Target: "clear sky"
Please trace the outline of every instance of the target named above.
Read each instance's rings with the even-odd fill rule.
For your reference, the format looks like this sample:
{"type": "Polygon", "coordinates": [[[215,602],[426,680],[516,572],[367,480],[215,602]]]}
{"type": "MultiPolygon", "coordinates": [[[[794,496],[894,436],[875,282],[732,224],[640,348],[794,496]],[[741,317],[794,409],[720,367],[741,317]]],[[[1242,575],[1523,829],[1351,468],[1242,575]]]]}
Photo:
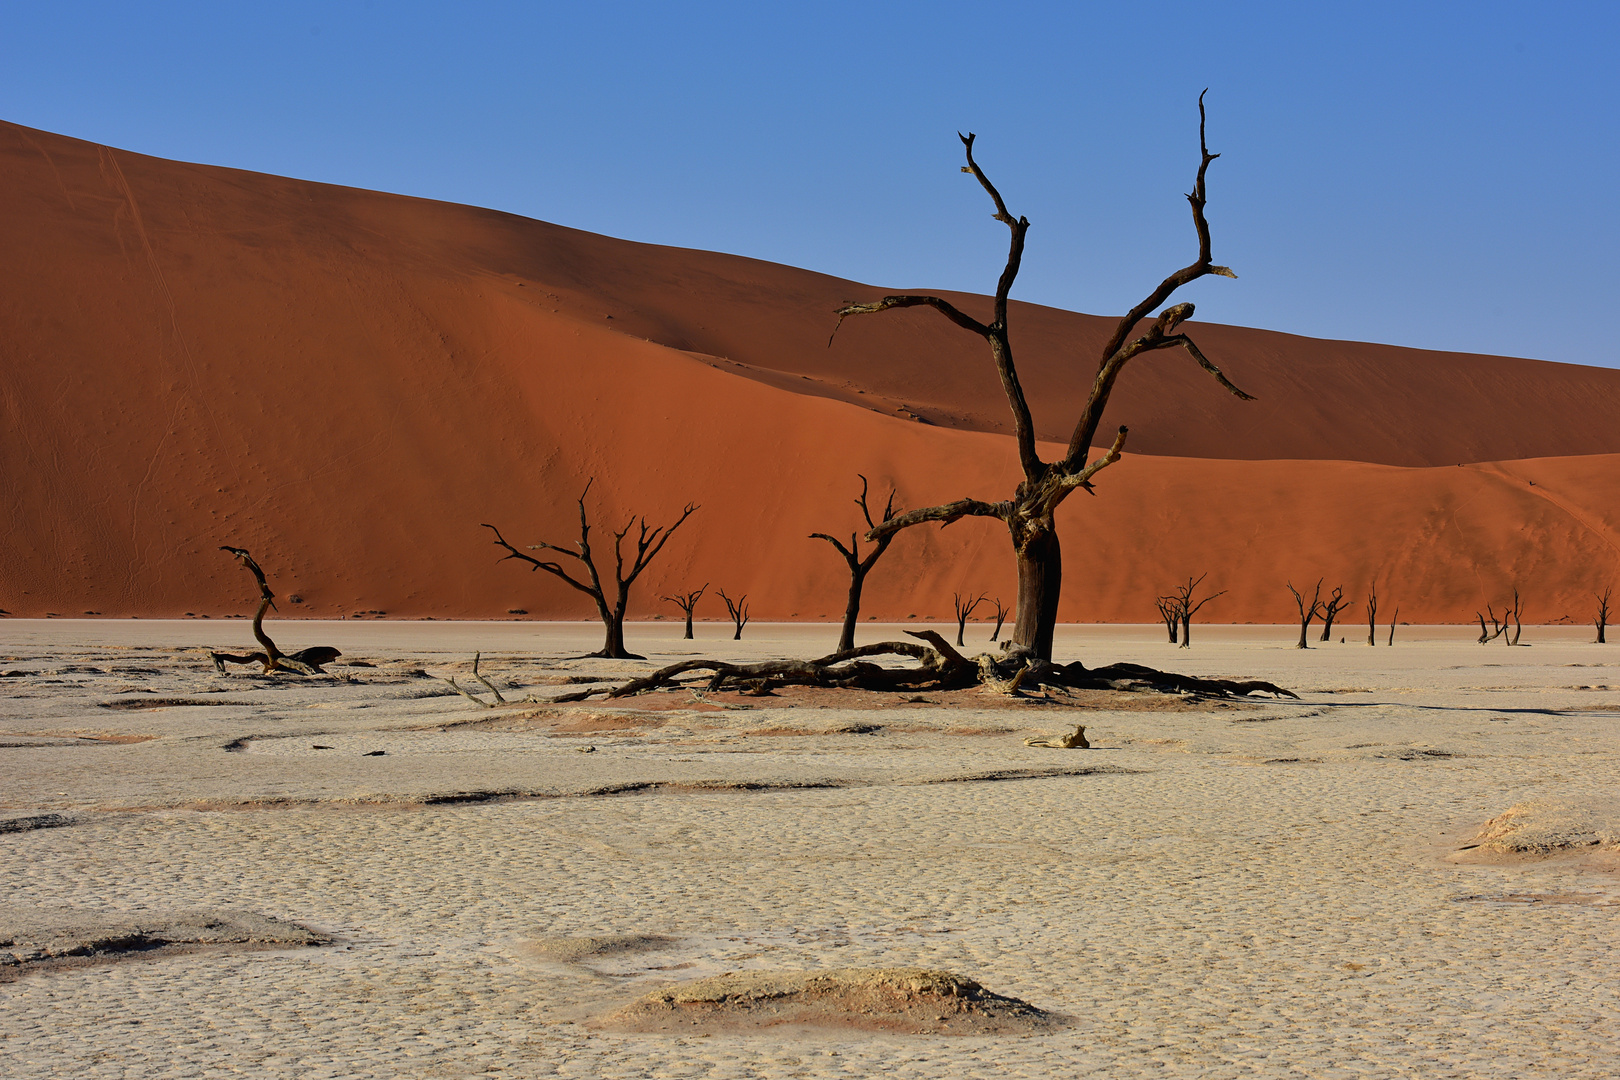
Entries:
{"type": "Polygon", "coordinates": [[[1620,84],[1620,5],[1587,3],[768,3],[127,3],[5,0],[0,28],[0,118],[145,153],[485,206],[629,239],[734,252],[890,287],[993,290],[1007,235],[962,164],[956,131],[977,132],[976,155],[1015,211],[1033,222],[1016,298],[1095,313],[1118,313],[1196,252],[1185,200],[1197,162],[1196,95],[1209,86],[1210,202],[1216,261],[1233,265],[1240,280],[1206,279],[1187,291],[1204,319],[1317,335],[1620,366],[1620,337],[1602,330],[1620,287],[1620,201],[1615,194],[1620,84]]]}

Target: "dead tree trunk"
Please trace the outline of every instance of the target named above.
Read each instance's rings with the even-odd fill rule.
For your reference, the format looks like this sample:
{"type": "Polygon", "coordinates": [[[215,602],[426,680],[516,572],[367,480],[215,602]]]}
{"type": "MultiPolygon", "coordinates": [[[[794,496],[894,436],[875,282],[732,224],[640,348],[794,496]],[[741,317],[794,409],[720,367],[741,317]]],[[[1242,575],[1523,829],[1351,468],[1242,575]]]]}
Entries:
{"type": "Polygon", "coordinates": [[[585,499],[593,482],[591,478],[578,500],[580,536],[573,551],[543,541],[530,546],[530,550],[549,550],[577,561],[587,571],[587,581],[571,576],[558,562],[543,561],[520,551],[506,540],[494,525],[485,524],[495,535],[494,543],[509,552],[500,561],[515,559],[531,564],[531,570],[545,570],[593,599],[605,629],[605,641],[602,650],[587,655],[611,658],[646,659],[627,651],[624,642],[624,621],[631,586],[678,528],[699,507],[689,503],[672,525],[649,528],[644,516],[630,519],[622,529],[614,532],[614,599],[610,604],[589,543],[590,524],[585,510],[585,499]],[[627,572],[622,543],[632,528],[639,526],[635,552],[627,572]]]}
{"type": "Polygon", "coordinates": [[[1207,576],[1207,572],[1196,579],[1189,577],[1188,582],[1185,586],[1178,586],[1175,593],[1176,606],[1181,626],[1181,648],[1190,648],[1190,629],[1192,617],[1207,603],[1223,595],[1227,590],[1212,594],[1194,603],[1193,596],[1196,589],[1207,576]]]}
{"type": "Polygon", "coordinates": [[[1325,642],[1329,641],[1334,620],[1343,611],[1348,609],[1354,603],[1344,598],[1342,586],[1334,589],[1332,594],[1323,607],[1324,628],[1319,640],[1325,642]]]}
{"type": "Polygon", "coordinates": [[[1597,634],[1595,643],[1606,644],[1606,626],[1609,616],[1609,607],[1612,591],[1612,586],[1605,589],[1603,593],[1595,595],[1597,602],[1597,610],[1594,617],[1597,634]]]}
{"type": "Polygon", "coordinates": [[[1156,599],[1156,603],[1161,619],[1166,625],[1169,644],[1174,644],[1178,643],[1178,633],[1180,621],[1180,608],[1178,599],[1173,596],[1161,596],[1156,599]]]}
{"type": "Polygon", "coordinates": [[[1301,593],[1289,582],[1287,587],[1294,597],[1298,606],[1301,623],[1300,636],[1296,647],[1300,649],[1308,649],[1307,633],[1309,624],[1312,619],[1321,613],[1320,591],[1323,578],[1318,580],[1311,604],[1307,607],[1301,593]]]}
{"type": "Polygon", "coordinates": [[[1486,614],[1476,613],[1481,625],[1481,635],[1477,642],[1482,644],[1487,643],[1503,635],[1509,627],[1505,619],[1500,619],[1495,615],[1493,605],[1488,604],[1486,614]],[[1491,624],[1491,629],[1487,631],[1485,624],[1487,617],[1491,624]]]}
{"type": "Polygon", "coordinates": [[[1507,622],[1511,617],[1514,627],[1514,631],[1510,638],[1504,635],[1505,642],[1510,646],[1518,646],[1522,632],[1522,601],[1516,587],[1513,592],[1513,604],[1504,614],[1504,632],[1507,627],[1507,622]]]}
{"type": "Polygon", "coordinates": [[[683,639],[690,640],[694,639],[693,626],[693,613],[696,603],[706,591],[708,582],[696,592],[682,594],[661,596],[662,600],[676,604],[684,612],[685,624],[683,639]]]}
{"type": "Polygon", "coordinates": [[[1014,362],[1008,319],[1008,295],[1019,271],[1029,220],[1011,215],[1002,197],[973,158],[974,134],[961,136],[967,161],[963,171],[972,174],[993,201],[996,219],[1010,229],[1009,255],[997,285],[990,322],[980,322],[937,295],[890,295],[870,304],[846,304],[836,312],[840,319],[908,307],[928,306],[986,341],[1009,405],[1023,478],[1010,500],[993,503],[971,498],[906,512],[868,532],[872,541],[926,521],[947,525],[967,515],[999,519],[1008,528],[1019,576],[1014,640],[1044,660],[1050,660],[1061,589],[1061,550],[1052,517],[1058,505],[1077,489],[1090,489],[1092,476],[1120,458],[1128,430],[1122,425],[1108,450],[1093,459],[1093,444],[1115,383],[1124,366],[1136,356],[1161,349],[1182,348],[1234,396],[1250,398],[1230,382],[1180,328],[1195,310],[1189,302],[1165,308],[1144,328],[1139,324],[1181,287],[1206,275],[1236,277],[1229,268],[1212,263],[1210,230],[1205,216],[1207,167],[1219,156],[1207,151],[1202,93],[1199,99],[1201,160],[1189,200],[1199,249],[1196,261],[1166,278],[1117,322],[1101,352],[1096,376],[1061,462],[1044,462],[1037,453],[1035,428],[1014,362]]]}
{"type": "Polygon", "coordinates": [[[225,673],[225,663],[247,664],[260,663],[266,675],[283,669],[305,676],[322,673],[322,667],[342,654],[337,649],[330,647],[310,647],[292,654],[283,654],[263,628],[263,619],[267,610],[274,607],[274,594],[268,586],[266,576],[247,550],[222,545],[220,550],[228,552],[253,574],[260,591],[260,602],[253,619],[252,632],[264,651],[247,654],[235,654],[211,651],[209,655],[216,668],[221,674],[225,673]]]}
{"type": "Polygon", "coordinates": [[[1389,627],[1388,646],[1393,646],[1394,637],[1396,625],[1398,618],[1399,610],[1397,606],[1394,614],[1392,615],[1389,627]]]}
{"type": "MultiPolygon", "coordinates": [[[[837,649],[844,651],[854,648],[854,635],[858,620],[864,581],[873,566],[893,541],[895,534],[890,532],[877,539],[876,545],[864,559],[860,558],[856,533],[852,533],[849,547],[845,547],[841,541],[828,534],[820,533],[810,534],[811,538],[820,538],[832,544],[844,558],[849,567],[851,578],[844,617],[837,649]]],[[[891,490],[880,522],[874,522],[867,502],[868,480],[861,474],[862,492],[856,501],[870,530],[894,517],[895,490],[891,490]]]]}
{"type": "Polygon", "coordinates": [[[998,597],[992,601],[996,609],[994,631],[988,640],[997,642],[1009,610],[1003,604],[998,597]]]}
{"type": "Polygon", "coordinates": [[[977,606],[985,600],[986,596],[982,594],[970,601],[963,595],[957,593],[953,593],[953,603],[958,625],[957,646],[965,646],[965,623],[977,606]]]}
{"type": "Polygon", "coordinates": [[[1369,622],[1368,646],[1376,646],[1375,632],[1376,628],[1376,617],[1378,602],[1375,586],[1370,586],[1367,602],[1367,614],[1369,622]]]}
{"type": "Polygon", "coordinates": [[[734,624],[735,631],[733,640],[742,640],[742,631],[749,619],[749,612],[746,593],[734,600],[726,595],[723,590],[717,590],[717,593],[727,606],[729,614],[734,624]]]}

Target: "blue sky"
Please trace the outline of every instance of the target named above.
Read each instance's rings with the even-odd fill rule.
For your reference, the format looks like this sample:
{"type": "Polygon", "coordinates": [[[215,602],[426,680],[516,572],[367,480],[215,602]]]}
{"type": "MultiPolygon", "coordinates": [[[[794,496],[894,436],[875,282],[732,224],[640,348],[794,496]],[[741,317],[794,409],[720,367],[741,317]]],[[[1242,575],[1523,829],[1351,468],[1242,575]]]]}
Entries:
{"type": "Polygon", "coordinates": [[[1196,97],[1209,86],[1210,216],[1217,260],[1234,266],[1240,280],[1209,279],[1188,290],[1202,318],[1312,335],[1620,366],[1620,340],[1599,329],[1620,288],[1620,200],[1616,199],[1620,5],[1455,3],[863,4],[292,3],[238,4],[12,3],[0,10],[0,118],[141,152],[491,207],[629,239],[729,251],[897,288],[992,289],[1005,252],[1005,231],[961,165],[957,130],[977,132],[976,156],[1032,231],[1015,298],[1102,314],[1122,311],[1195,251],[1185,200],[1197,162],[1196,97]]]}

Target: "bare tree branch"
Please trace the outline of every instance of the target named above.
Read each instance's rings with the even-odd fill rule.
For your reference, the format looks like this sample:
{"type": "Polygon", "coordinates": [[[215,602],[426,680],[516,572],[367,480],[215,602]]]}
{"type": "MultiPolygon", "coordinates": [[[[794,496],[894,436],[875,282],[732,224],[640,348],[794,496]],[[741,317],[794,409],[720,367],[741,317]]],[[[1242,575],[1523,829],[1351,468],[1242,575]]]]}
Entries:
{"type": "Polygon", "coordinates": [[[1012,510],[1012,503],[989,503],[969,498],[943,505],[917,509],[900,514],[876,526],[866,534],[866,540],[877,540],[911,526],[932,521],[938,521],[946,526],[966,516],[977,516],[992,517],[1005,520],[1012,510]]]}

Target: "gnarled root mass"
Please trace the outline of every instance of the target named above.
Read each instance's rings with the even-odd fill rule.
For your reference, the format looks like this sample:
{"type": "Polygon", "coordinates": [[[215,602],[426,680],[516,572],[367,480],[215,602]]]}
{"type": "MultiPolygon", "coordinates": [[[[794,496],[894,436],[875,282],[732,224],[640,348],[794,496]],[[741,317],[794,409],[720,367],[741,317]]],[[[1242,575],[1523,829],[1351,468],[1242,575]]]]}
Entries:
{"type": "Polygon", "coordinates": [[[556,703],[582,701],[596,694],[619,698],[678,684],[678,677],[694,670],[711,672],[706,689],[717,692],[731,682],[742,684],[768,680],[779,685],[802,685],[884,691],[956,690],[981,685],[993,691],[1017,696],[1045,686],[1135,692],[1177,692],[1236,698],[1258,692],[1297,699],[1294,693],[1269,682],[1207,679],[1170,673],[1132,664],[1118,664],[1088,670],[1079,662],[1058,666],[1039,659],[1027,650],[1011,648],[1002,656],[964,657],[935,631],[906,632],[928,644],[892,641],[860,646],[814,660],[779,660],[748,664],[702,659],[680,661],[617,687],[593,687],[553,699],[556,703]],[[920,662],[914,667],[885,667],[864,658],[884,655],[913,657],[920,662]]]}

